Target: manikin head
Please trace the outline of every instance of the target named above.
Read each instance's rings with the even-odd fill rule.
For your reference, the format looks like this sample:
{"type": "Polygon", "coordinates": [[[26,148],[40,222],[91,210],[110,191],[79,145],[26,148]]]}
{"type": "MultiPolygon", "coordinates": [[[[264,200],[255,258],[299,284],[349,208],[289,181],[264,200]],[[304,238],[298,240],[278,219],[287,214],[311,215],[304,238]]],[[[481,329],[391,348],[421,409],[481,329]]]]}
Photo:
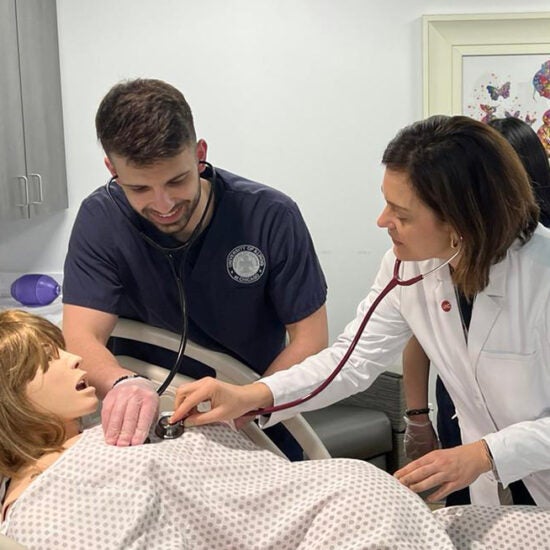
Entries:
{"type": "Polygon", "coordinates": [[[148,79],[137,79],[116,84],[102,100],[96,115],[96,132],[106,154],[105,163],[112,176],[123,190],[129,203],[135,211],[152,223],[156,228],[181,240],[185,240],[196,226],[206,203],[206,198],[202,191],[204,184],[200,178],[207,152],[207,146],[204,140],[197,141],[191,110],[184,97],[176,88],[160,80],[148,79]]]}
{"type": "Polygon", "coordinates": [[[78,431],[80,417],[95,411],[98,403],[94,388],[87,386],[85,372],[79,368],[80,358],[65,351],[65,343],[60,329],[45,319],[19,310],[0,311],[0,474],[10,477],[16,474],[19,469],[37,459],[45,453],[61,449],[64,442],[78,431]]]}

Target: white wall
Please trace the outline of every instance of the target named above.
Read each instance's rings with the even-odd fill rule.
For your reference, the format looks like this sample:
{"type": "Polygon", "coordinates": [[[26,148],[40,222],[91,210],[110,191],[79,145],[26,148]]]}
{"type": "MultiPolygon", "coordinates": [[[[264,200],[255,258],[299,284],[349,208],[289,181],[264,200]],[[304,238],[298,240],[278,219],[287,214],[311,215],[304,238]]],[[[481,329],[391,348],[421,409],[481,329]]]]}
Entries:
{"type": "Polygon", "coordinates": [[[354,314],[356,302],[366,293],[383,252],[390,246],[387,235],[374,224],[382,203],[380,191],[380,156],[387,142],[400,127],[422,117],[421,15],[433,13],[457,13],[542,11],[548,8],[548,0],[385,0],[139,0],[58,0],[58,17],[70,209],[49,218],[0,224],[0,271],[54,272],[61,270],[70,229],[80,201],[108,178],[94,134],[94,114],[101,97],[119,79],[137,76],[163,78],[183,90],[193,109],[199,135],[209,141],[209,159],[215,164],[286,191],[299,203],[312,234],[329,283],[329,312],[332,338],[354,314]]]}

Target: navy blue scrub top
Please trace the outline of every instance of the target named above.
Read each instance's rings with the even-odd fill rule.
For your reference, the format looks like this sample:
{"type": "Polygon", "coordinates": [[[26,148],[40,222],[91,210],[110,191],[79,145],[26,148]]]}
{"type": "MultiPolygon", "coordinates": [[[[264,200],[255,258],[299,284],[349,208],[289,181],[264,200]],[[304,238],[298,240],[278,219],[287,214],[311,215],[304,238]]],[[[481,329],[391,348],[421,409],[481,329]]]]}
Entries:
{"type": "MultiPolygon", "coordinates": [[[[286,335],[285,325],[304,319],[321,307],[326,299],[327,287],[311,238],[297,205],[281,192],[217,168],[214,180],[215,210],[210,224],[188,250],[173,253],[175,264],[184,281],[189,319],[189,338],[206,347],[231,354],[261,374],[284,348],[286,335]]],[[[64,269],[63,302],[110,313],[181,333],[181,311],[176,284],[166,254],[147,243],[138,232],[143,232],[163,246],[172,247],[182,243],[159,231],[130,207],[123,192],[116,183],[110,183],[111,198],[103,185],[82,202],[72,232],[64,269]]]]}

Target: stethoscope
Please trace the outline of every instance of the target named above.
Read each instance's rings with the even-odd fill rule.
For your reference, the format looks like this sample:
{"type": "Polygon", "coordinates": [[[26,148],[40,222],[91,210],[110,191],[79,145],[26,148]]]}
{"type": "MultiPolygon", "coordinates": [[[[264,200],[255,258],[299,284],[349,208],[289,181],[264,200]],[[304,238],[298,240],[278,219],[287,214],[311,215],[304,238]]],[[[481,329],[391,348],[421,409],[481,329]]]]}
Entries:
{"type": "Polygon", "coordinates": [[[350,345],[338,364],[331,373],[320,385],[305,396],[292,401],[269,407],[253,410],[242,416],[259,416],[273,413],[303,404],[322,392],[334,379],[342,369],[350,357],[363,333],[368,322],[380,303],[389,292],[397,286],[411,286],[419,282],[428,276],[440,270],[451,263],[461,253],[461,246],[459,246],[452,256],[439,265],[424,273],[406,280],[400,279],[399,274],[400,268],[402,261],[397,258],[394,264],[392,277],[388,283],[378,295],[372,303],[363,318],[350,345]]]}
{"type": "MultiPolygon", "coordinates": [[[[328,377],[317,387],[308,394],[295,400],[274,406],[253,410],[246,413],[242,416],[259,416],[266,415],[300,405],[310,400],[324,390],[334,379],[342,369],[349,359],[363,333],[368,322],[381,302],[388,294],[391,290],[397,286],[411,286],[419,282],[428,276],[442,269],[451,263],[461,253],[461,246],[459,246],[455,252],[444,262],[428,271],[406,280],[400,278],[399,273],[402,261],[397,258],[394,264],[392,277],[372,303],[363,318],[359,326],[353,339],[344,355],[328,377]]],[[[183,419],[172,425],[168,424],[168,416],[164,421],[167,425],[174,426],[178,426],[178,433],[177,437],[183,433],[183,419]]]]}
{"type": "MultiPolygon", "coordinates": [[[[310,400],[324,390],[334,379],[342,369],[349,359],[363,333],[368,322],[379,305],[392,289],[398,286],[412,286],[425,278],[449,265],[461,252],[460,245],[452,256],[439,265],[426,272],[406,280],[400,278],[399,273],[402,261],[397,258],[394,264],[392,277],[370,306],[363,318],[346,352],[332,372],[320,385],[305,396],[292,401],[269,407],[250,411],[242,416],[257,416],[266,415],[300,405],[310,400]]],[[[177,373],[182,362],[187,341],[188,326],[185,294],[182,281],[175,267],[172,254],[177,251],[189,249],[199,234],[213,197],[213,192],[216,181],[216,173],[214,167],[205,161],[200,162],[207,165],[212,173],[210,191],[205,209],[196,227],[187,241],[175,247],[164,247],[155,241],[136,226],[127,214],[116,201],[110,190],[110,184],[117,181],[115,176],[105,185],[108,195],[123,215],[126,220],[141,236],[148,243],[161,252],[168,258],[172,272],[177,284],[182,313],[182,331],[179,348],[175,362],[165,380],[157,390],[158,395],[162,395],[177,373]]],[[[172,424],[168,421],[173,412],[167,411],[160,414],[155,430],[156,435],[163,439],[174,439],[180,437],[184,431],[183,419],[172,424]]]]}
{"type": "MultiPolygon", "coordinates": [[[[157,395],[162,395],[168,387],[177,373],[183,361],[188,335],[188,323],[187,304],[183,282],[176,268],[174,258],[175,253],[189,250],[202,231],[204,222],[214,197],[217,175],[215,168],[209,162],[203,161],[198,162],[207,166],[211,173],[210,177],[200,176],[210,182],[210,189],[206,205],[196,226],[188,239],[181,244],[171,247],[167,247],[160,244],[144,232],[132,219],[124,209],[117,201],[111,190],[111,185],[116,182],[116,176],[112,177],[105,186],[108,197],[116,206],[126,222],[139,234],[141,238],[151,246],[162,253],[168,260],[172,274],[177,284],[178,296],[182,314],[181,321],[182,330],[176,358],[168,374],[163,382],[157,389],[157,395]]],[[[158,437],[165,439],[174,439],[183,434],[183,423],[170,424],[168,420],[173,412],[162,412],[155,428],[155,432],[158,437]]]]}

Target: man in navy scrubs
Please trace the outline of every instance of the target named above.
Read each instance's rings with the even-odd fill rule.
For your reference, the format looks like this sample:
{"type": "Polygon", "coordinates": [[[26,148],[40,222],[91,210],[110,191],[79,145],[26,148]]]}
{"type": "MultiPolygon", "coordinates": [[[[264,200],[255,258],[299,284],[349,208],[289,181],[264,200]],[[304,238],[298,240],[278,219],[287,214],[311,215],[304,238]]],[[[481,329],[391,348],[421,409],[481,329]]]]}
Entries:
{"type": "MultiPolygon", "coordinates": [[[[113,180],[98,189],[83,201],[73,228],[65,265],[63,292],[63,328],[69,351],[81,356],[90,381],[103,399],[102,420],[107,443],[123,446],[143,443],[157,414],[158,398],[152,383],[129,372],[117,362],[107,343],[119,315],[180,333],[182,329],[182,315],[175,274],[182,280],[186,295],[190,339],[209,348],[228,353],[262,374],[288,368],[327,346],[326,285],[308,230],[296,204],[279,191],[206,164],[207,143],[196,138],[191,111],[181,92],[159,80],[139,79],[115,85],[102,100],[96,116],[96,132],[105,152],[105,162],[113,180]]],[[[209,372],[188,364],[184,372],[199,376],[209,372]]],[[[171,363],[158,356],[152,359],[169,368],[171,363]]]]}

